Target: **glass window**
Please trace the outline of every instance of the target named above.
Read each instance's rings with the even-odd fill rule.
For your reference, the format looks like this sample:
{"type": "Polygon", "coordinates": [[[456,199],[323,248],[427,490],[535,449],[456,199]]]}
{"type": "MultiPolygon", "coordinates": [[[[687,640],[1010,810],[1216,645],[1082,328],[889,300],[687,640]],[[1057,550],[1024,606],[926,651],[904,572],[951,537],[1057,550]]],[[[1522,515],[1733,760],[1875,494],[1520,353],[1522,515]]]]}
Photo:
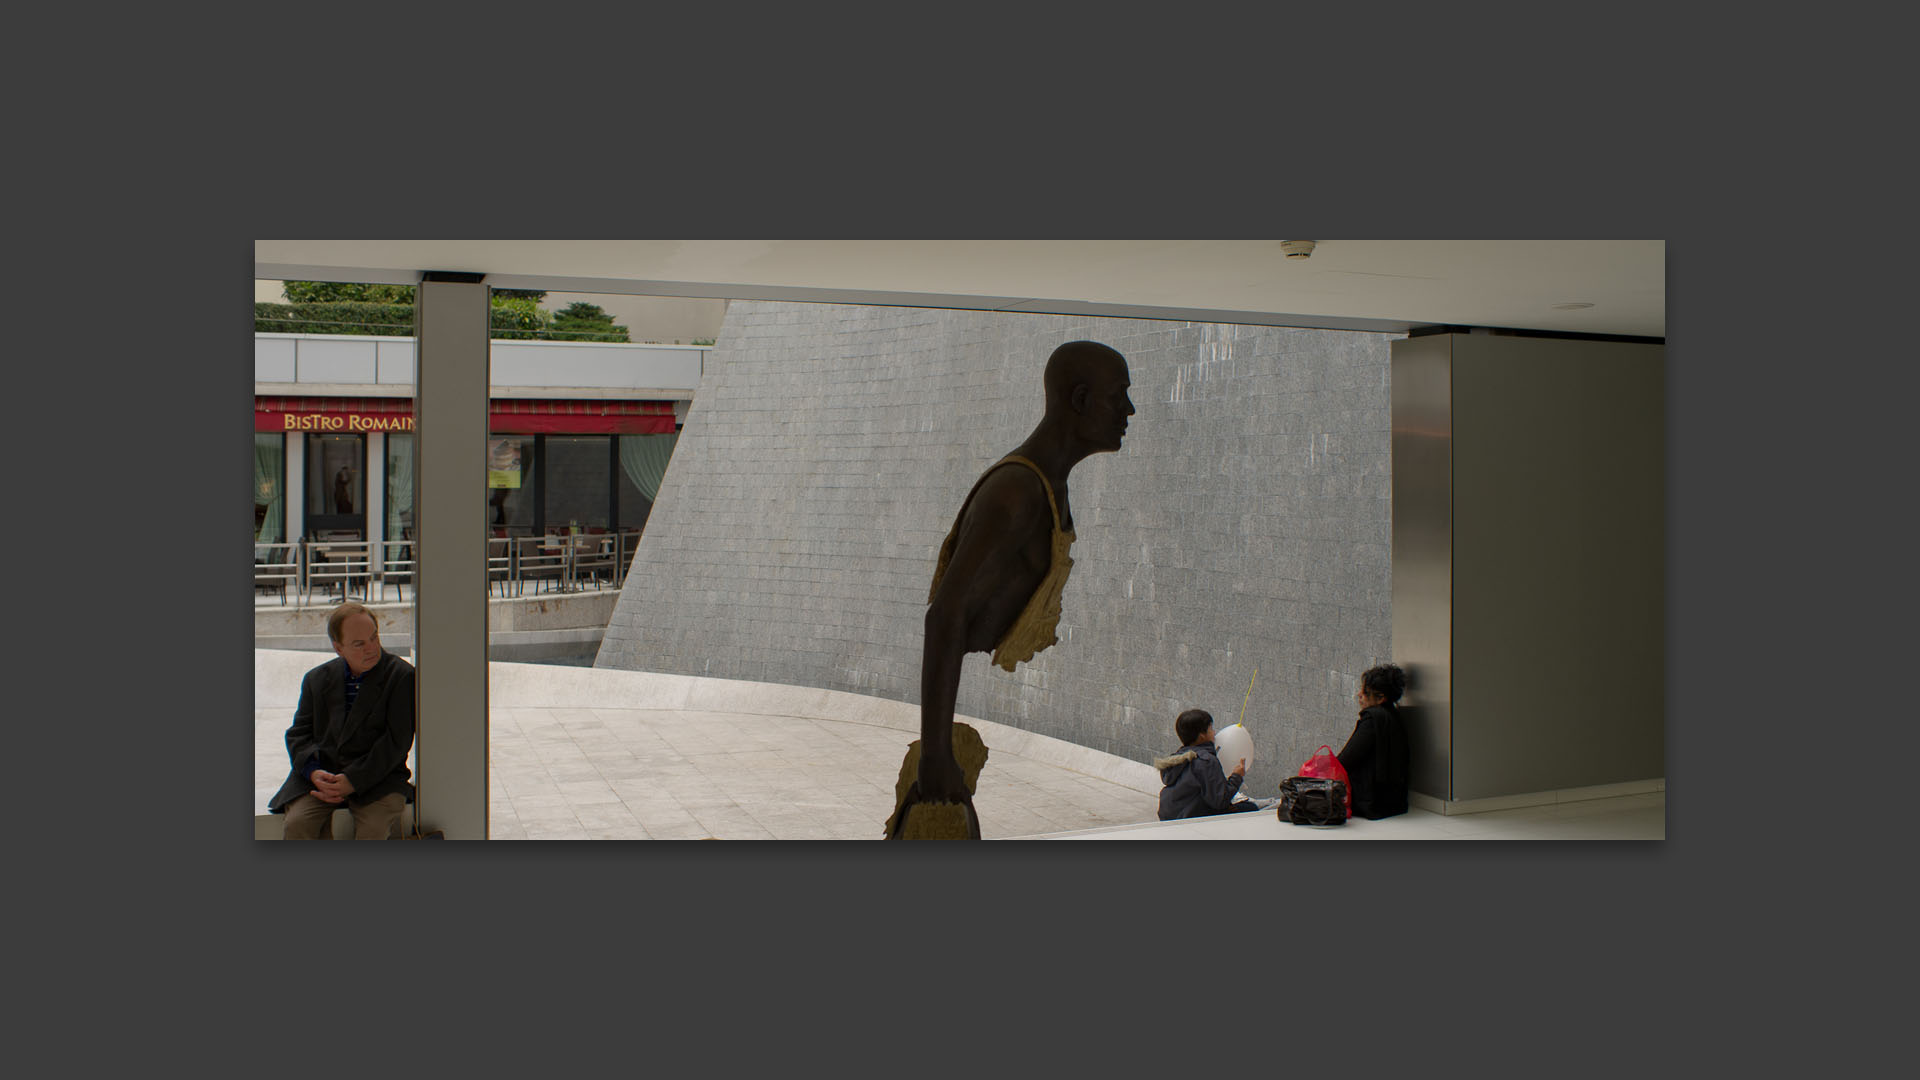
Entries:
{"type": "Polygon", "coordinates": [[[253,490],[255,513],[255,539],[257,543],[277,543],[284,541],[285,500],[284,435],[280,433],[255,433],[253,490]]]}
{"type": "Polygon", "coordinates": [[[548,435],[545,440],[546,464],[543,476],[546,510],[544,522],[548,532],[564,532],[571,527],[604,529],[609,526],[611,456],[610,437],[603,435],[548,435]]]}
{"type": "Polygon", "coordinates": [[[651,510],[653,496],[657,492],[677,440],[677,434],[619,435],[618,490],[618,511],[622,531],[643,530],[651,510]]]}
{"type": "Polygon", "coordinates": [[[643,530],[651,510],[652,502],[634,483],[627,470],[623,468],[619,470],[618,496],[619,530],[628,532],[643,530]]]}
{"type": "Polygon", "coordinates": [[[386,435],[385,496],[386,500],[384,534],[388,540],[412,539],[413,511],[414,442],[413,434],[393,432],[386,435]]]}
{"type": "Polygon", "coordinates": [[[308,434],[307,514],[315,517],[364,515],[364,436],[356,434],[308,434]]]}
{"type": "Polygon", "coordinates": [[[533,532],[536,512],[535,495],[536,441],[533,435],[491,437],[488,442],[487,481],[490,525],[496,535],[526,535],[533,532]]]}

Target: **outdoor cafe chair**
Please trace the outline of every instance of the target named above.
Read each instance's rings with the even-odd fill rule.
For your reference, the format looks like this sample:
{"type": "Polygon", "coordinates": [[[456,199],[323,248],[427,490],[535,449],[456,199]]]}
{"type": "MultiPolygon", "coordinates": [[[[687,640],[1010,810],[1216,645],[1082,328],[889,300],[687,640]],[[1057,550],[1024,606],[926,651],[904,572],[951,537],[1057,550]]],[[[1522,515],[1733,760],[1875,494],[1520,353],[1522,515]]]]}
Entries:
{"type": "Polygon", "coordinates": [[[297,586],[299,569],[295,544],[286,542],[270,542],[255,544],[255,567],[254,582],[256,590],[270,590],[278,592],[283,607],[286,603],[290,587],[297,586]]]}
{"type": "Polygon", "coordinates": [[[363,541],[330,541],[308,543],[308,558],[307,591],[309,596],[318,586],[330,600],[336,587],[343,601],[357,593],[363,599],[367,599],[367,588],[370,578],[370,566],[367,543],[363,541]]]}
{"type": "Polygon", "coordinates": [[[514,569],[514,541],[504,536],[493,536],[488,539],[488,589],[490,597],[497,586],[502,598],[517,594],[517,581],[514,569]]]}
{"type": "Polygon", "coordinates": [[[383,566],[378,576],[381,600],[385,599],[387,590],[390,586],[395,589],[400,600],[405,601],[405,586],[412,583],[414,566],[411,542],[406,540],[383,541],[383,566]]]}
{"type": "Polygon", "coordinates": [[[536,594],[544,588],[551,590],[564,589],[568,570],[568,551],[562,537],[554,535],[524,537],[515,541],[518,578],[523,588],[526,582],[533,582],[536,594]]]}
{"type": "Polygon", "coordinates": [[[615,571],[615,557],[613,549],[614,538],[603,533],[582,535],[574,538],[571,554],[573,559],[572,575],[576,586],[583,580],[590,579],[596,588],[611,582],[615,571]]]}

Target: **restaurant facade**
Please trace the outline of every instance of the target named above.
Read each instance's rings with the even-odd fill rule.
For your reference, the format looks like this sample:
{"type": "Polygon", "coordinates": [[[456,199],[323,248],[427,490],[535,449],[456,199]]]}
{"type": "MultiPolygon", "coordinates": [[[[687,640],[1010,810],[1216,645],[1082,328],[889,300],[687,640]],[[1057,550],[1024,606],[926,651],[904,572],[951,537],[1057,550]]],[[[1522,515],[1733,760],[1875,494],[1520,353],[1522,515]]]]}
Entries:
{"type": "MultiPolygon", "coordinates": [[[[709,347],[583,343],[496,341],[490,344],[489,424],[484,464],[475,462],[476,496],[486,498],[493,537],[642,530],[704,366],[709,347]]],[[[415,456],[413,338],[256,334],[253,467],[256,561],[263,545],[309,541],[368,541],[377,561],[384,541],[412,539],[415,456]]]]}

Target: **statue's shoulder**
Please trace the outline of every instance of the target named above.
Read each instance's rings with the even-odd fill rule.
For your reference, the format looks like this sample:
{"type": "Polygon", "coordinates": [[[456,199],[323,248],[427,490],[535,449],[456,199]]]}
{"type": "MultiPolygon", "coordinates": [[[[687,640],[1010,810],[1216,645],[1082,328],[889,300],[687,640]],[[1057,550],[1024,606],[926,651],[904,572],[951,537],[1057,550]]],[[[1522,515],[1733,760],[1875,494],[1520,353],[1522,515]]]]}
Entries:
{"type": "Polygon", "coordinates": [[[992,485],[1022,492],[1044,493],[1048,487],[1037,467],[1021,458],[1010,456],[993,464],[982,477],[980,483],[982,488],[992,485]]]}
{"type": "Polygon", "coordinates": [[[972,510],[985,511],[993,516],[1006,519],[1009,524],[1016,525],[1032,520],[1051,517],[1051,495],[1049,487],[1037,471],[1020,463],[1003,460],[990,469],[977,485],[972,501],[972,510]]]}

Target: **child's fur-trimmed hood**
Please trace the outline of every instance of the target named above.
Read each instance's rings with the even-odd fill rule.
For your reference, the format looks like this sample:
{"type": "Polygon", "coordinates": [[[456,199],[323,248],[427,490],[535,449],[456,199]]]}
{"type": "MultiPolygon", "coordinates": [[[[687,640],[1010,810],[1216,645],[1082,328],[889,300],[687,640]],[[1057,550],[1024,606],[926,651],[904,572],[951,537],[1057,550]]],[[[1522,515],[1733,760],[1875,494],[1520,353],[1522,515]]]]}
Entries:
{"type": "Polygon", "coordinates": [[[1155,759],[1152,763],[1152,767],[1162,771],[1191,762],[1198,757],[1198,750],[1194,748],[1188,748],[1181,752],[1165,757],[1155,759]]]}

